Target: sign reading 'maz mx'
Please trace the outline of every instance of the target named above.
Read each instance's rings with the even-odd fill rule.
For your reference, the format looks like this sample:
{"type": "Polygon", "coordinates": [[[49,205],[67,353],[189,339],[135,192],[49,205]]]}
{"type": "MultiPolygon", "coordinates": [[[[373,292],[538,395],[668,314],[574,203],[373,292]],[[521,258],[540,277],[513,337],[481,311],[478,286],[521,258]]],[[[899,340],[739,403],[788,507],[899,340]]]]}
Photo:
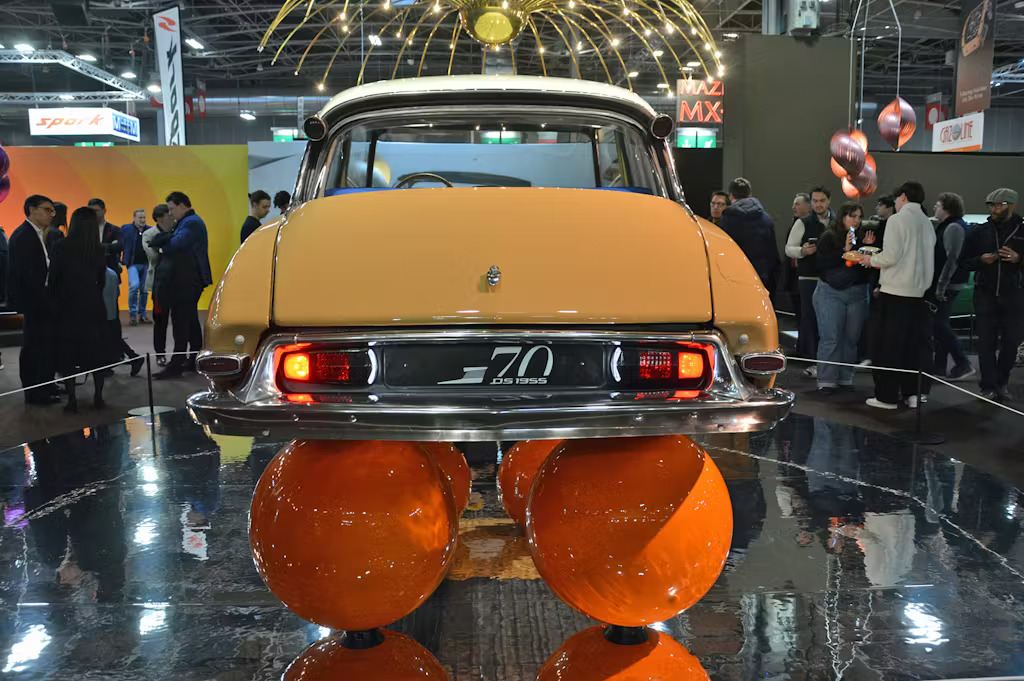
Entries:
{"type": "Polygon", "coordinates": [[[156,43],[156,50],[160,73],[164,116],[164,145],[185,145],[185,114],[181,49],[181,38],[179,10],[176,6],[153,15],[156,43]]]}
{"type": "Polygon", "coordinates": [[[722,124],[724,119],[724,112],[722,99],[724,95],[724,86],[722,81],[718,80],[713,81],[686,79],[677,81],[677,91],[679,95],[679,109],[678,118],[679,122],[713,124],[722,124]]]}

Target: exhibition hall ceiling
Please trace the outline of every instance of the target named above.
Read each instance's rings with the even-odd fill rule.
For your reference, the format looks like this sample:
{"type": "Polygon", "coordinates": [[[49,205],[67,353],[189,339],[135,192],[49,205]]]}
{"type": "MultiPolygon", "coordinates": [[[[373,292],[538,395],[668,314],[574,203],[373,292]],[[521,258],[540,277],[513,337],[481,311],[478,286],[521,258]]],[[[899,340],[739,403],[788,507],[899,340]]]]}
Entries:
{"type": "MultiPolygon", "coordinates": [[[[334,16],[309,21],[289,41],[275,64],[271,61],[280,42],[305,14],[298,10],[287,16],[263,53],[256,51],[261,38],[282,7],[274,0],[187,0],[181,3],[186,37],[195,41],[184,53],[184,68],[191,78],[205,81],[210,93],[224,93],[228,88],[256,94],[321,94],[316,88],[333,57],[324,90],[337,91],[355,84],[367,50],[374,49],[364,77],[369,81],[392,77],[445,74],[481,72],[484,54],[479,45],[463,37],[452,52],[444,39],[424,55],[417,45],[414,52],[386,26],[387,13],[376,11],[385,0],[365,4],[364,21],[356,21],[361,5],[353,0],[346,11],[353,17],[347,37],[337,30],[337,23],[310,46],[311,41],[334,16]],[[294,73],[308,47],[300,75],[294,73]]],[[[150,14],[168,5],[162,0],[6,0],[0,4],[0,43],[9,50],[16,44],[94,56],[95,64],[116,75],[133,72],[140,88],[155,80],[150,14]]],[[[583,78],[609,80],[596,52],[611,63],[613,50],[621,53],[625,65],[610,69],[611,81],[624,86],[631,82],[638,93],[649,97],[659,93],[659,84],[665,80],[650,54],[660,47],[624,30],[603,36],[593,31],[594,49],[588,44],[572,59],[564,39],[542,30],[539,40],[524,37],[513,45],[517,73],[541,74],[541,47],[549,75],[571,75],[574,60],[583,78]]],[[[892,0],[903,28],[901,89],[906,97],[921,99],[929,93],[952,90],[961,3],[939,0],[892,0]]],[[[869,2],[867,27],[858,21],[857,34],[867,37],[865,95],[885,97],[894,93],[897,67],[897,29],[888,1],[869,2]]],[[[734,47],[743,34],[762,32],[762,0],[694,0],[693,5],[709,27],[726,70],[735,62],[734,47]]],[[[0,89],[6,92],[81,91],[100,89],[95,81],[57,65],[18,66],[0,63],[0,89]]],[[[1024,11],[1019,0],[996,0],[996,68],[1024,60],[1024,11]]],[[[842,37],[850,31],[851,0],[822,1],[820,36],[842,37]]],[[[1024,103],[1024,82],[1005,82],[993,91],[994,106],[1024,103]]],[[[488,70],[512,71],[511,50],[489,53],[488,70]]],[[[799,98],[815,84],[801,81],[798,69],[793,71],[793,93],[779,93],[782,98],[799,98]]],[[[681,40],[675,46],[683,63],[695,62],[698,56],[681,40]]],[[[614,0],[624,8],[643,3],[639,0],[614,0]]],[[[393,0],[398,8],[410,0],[393,0]]]]}

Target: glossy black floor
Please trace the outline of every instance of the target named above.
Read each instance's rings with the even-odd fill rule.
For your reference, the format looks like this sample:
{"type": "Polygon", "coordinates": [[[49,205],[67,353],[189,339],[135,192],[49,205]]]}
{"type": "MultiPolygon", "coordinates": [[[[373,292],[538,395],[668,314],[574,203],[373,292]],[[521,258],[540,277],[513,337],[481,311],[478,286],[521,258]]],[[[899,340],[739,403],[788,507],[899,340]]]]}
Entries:
{"type": "MultiPolygon", "coordinates": [[[[712,679],[940,679],[1024,674],[1024,499],[1018,491],[966,465],[857,428],[795,415],[770,434],[708,438],[706,442],[728,482],[734,506],[735,534],[726,570],[710,593],[688,612],[661,625],[697,656],[712,679]]],[[[281,443],[243,438],[209,438],[181,412],[160,416],[152,429],[144,418],[77,432],[0,453],[0,490],[5,520],[0,539],[0,679],[149,679],[204,680],[276,679],[306,646],[326,633],[286,611],[265,588],[254,570],[247,542],[247,512],[253,485],[281,443]]],[[[494,455],[472,453],[475,498],[462,522],[461,551],[451,575],[421,609],[392,627],[413,636],[441,661],[452,680],[533,681],[542,663],[569,637],[593,623],[556,600],[533,570],[523,537],[502,516],[494,485],[494,455]]]]}

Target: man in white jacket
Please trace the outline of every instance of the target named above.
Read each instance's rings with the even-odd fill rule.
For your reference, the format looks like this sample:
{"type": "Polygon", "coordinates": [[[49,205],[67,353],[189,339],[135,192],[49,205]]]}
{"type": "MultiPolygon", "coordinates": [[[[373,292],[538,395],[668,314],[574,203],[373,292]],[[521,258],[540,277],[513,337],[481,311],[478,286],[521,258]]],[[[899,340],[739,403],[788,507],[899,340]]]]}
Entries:
{"type": "MultiPolygon", "coordinates": [[[[862,257],[862,266],[880,268],[880,295],[878,301],[878,319],[872,359],[874,366],[927,371],[930,367],[927,358],[930,354],[930,311],[923,296],[932,283],[934,269],[935,229],[921,207],[926,197],[921,183],[909,181],[894,192],[896,213],[886,223],[884,249],[875,255],[862,257]]],[[[902,397],[913,408],[917,403],[917,376],[913,374],[874,370],[875,396],[866,401],[869,406],[884,409],[897,409],[902,397]]]]}

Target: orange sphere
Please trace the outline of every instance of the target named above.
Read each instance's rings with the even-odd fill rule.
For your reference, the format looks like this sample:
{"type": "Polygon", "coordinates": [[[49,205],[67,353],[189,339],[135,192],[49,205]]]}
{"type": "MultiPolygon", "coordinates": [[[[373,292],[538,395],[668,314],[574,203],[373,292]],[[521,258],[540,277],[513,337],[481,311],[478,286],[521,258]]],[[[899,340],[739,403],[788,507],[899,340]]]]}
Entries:
{"type": "Polygon", "coordinates": [[[380,630],[385,639],[380,645],[360,650],[347,648],[336,638],[325,638],[315,643],[304,651],[285,671],[281,681],[334,681],[338,680],[371,681],[447,681],[447,676],[443,668],[433,655],[409,636],[386,630],[380,630]]]}
{"type": "Polygon", "coordinates": [[[464,454],[451,443],[421,442],[420,445],[432,456],[451,486],[458,515],[462,514],[468,505],[471,489],[471,475],[464,454]]]}
{"type": "Polygon", "coordinates": [[[365,630],[393,623],[418,607],[438,586],[453,555],[458,521],[451,492],[438,467],[421,447],[405,442],[296,440],[285,446],[266,468],[254,491],[250,517],[250,542],[257,570],[271,591],[291,610],[303,618],[332,629],[365,630]]]}
{"type": "Polygon", "coordinates": [[[603,627],[597,626],[585,630],[568,639],[545,663],[538,674],[537,681],[706,681],[710,678],[696,657],[667,634],[649,629],[648,642],[632,645],[621,645],[605,640],[603,627]]]}
{"type": "Polygon", "coordinates": [[[499,497],[506,514],[519,525],[525,525],[527,504],[531,488],[537,472],[548,456],[564,441],[560,440],[534,440],[520,442],[515,445],[504,455],[498,471],[497,482],[499,497]]]}
{"type": "Polygon", "coordinates": [[[534,484],[528,512],[527,533],[536,567],[550,588],[570,606],[599,621],[624,626],[639,626],[669,619],[697,602],[714,584],[724,566],[732,536],[732,514],[729,496],[721,473],[703,449],[686,436],[569,440],[543,464],[534,484]]]}

